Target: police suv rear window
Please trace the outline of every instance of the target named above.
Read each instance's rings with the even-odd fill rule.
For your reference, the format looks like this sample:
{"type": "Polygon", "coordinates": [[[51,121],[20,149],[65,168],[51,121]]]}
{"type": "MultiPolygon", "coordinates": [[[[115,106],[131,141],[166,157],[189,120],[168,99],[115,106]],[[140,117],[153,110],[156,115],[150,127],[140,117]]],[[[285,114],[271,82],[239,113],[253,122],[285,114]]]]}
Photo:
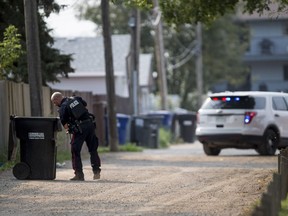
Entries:
{"type": "Polygon", "coordinates": [[[263,109],[265,108],[265,104],[266,102],[265,97],[245,96],[213,96],[203,104],[202,109],[263,109]]]}

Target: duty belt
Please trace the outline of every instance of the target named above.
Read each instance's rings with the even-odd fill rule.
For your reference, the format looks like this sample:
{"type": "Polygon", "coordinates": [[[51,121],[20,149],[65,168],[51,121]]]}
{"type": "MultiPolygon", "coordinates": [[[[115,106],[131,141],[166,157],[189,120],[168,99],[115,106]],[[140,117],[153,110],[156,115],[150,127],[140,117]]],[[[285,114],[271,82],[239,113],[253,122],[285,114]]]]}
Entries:
{"type": "Polygon", "coordinates": [[[92,120],[90,119],[87,119],[83,120],[79,120],[79,124],[83,124],[88,122],[92,122],[92,120]]]}

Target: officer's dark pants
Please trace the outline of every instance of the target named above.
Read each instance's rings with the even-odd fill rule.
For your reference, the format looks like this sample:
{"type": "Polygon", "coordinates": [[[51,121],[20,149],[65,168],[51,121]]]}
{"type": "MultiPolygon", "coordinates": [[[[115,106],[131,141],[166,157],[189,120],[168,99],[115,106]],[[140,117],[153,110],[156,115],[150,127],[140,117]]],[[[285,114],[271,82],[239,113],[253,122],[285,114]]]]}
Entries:
{"type": "Polygon", "coordinates": [[[92,168],[94,172],[99,171],[100,171],[101,162],[97,151],[98,147],[98,139],[95,134],[95,127],[93,123],[91,122],[86,122],[80,125],[80,126],[82,130],[82,133],[74,133],[71,140],[72,165],[73,168],[75,172],[83,172],[83,169],[81,157],[81,150],[84,142],[85,140],[90,154],[90,160],[92,168]]]}

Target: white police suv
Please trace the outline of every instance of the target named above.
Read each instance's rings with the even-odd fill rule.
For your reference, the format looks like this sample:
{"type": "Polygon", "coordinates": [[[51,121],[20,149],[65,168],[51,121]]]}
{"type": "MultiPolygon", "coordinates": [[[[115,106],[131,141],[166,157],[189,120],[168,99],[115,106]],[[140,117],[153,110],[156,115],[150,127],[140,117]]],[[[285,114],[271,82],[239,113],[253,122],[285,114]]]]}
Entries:
{"type": "Polygon", "coordinates": [[[197,120],[196,137],[203,145],[204,152],[208,155],[219,155],[221,149],[227,148],[250,149],[255,149],[261,155],[274,155],[276,150],[288,146],[288,94],[280,92],[269,92],[248,91],[244,92],[224,92],[211,94],[205,101],[197,113],[197,120]]]}

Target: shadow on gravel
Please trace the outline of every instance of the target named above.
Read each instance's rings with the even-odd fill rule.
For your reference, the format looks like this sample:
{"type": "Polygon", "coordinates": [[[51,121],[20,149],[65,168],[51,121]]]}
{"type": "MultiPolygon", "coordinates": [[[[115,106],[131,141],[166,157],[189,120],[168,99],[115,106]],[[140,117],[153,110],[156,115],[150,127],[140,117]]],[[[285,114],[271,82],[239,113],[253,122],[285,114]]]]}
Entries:
{"type": "Polygon", "coordinates": [[[215,160],[209,161],[193,161],[193,157],[192,159],[188,161],[183,160],[173,161],[157,160],[149,159],[151,160],[131,159],[118,159],[117,162],[112,162],[106,161],[106,164],[115,164],[119,166],[125,167],[127,166],[132,167],[137,166],[141,167],[150,166],[160,166],[167,167],[165,166],[186,167],[207,168],[217,168],[215,167],[222,168],[276,168],[277,166],[277,162],[275,158],[275,162],[269,162],[263,163],[263,161],[258,163],[254,161],[240,162],[236,160],[234,161],[224,159],[220,157],[215,157],[215,160]]]}
{"type": "MultiPolygon", "coordinates": [[[[81,183],[80,184],[94,183],[93,184],[101,183],[110,184],[108,183],[113,184],[148,184],[143,182],[126,181],[108,180],[104,179],[98,180],[93,180],[77,181],[63,180],[55,179],[57,180],[52,180],[49,182],[61,183],[65,183],[63,182],[67,183],[72,184],[78,183],[77,184],[81,183]]],[[[46,180],[45,182],[47,182],[46,180]]]]}

